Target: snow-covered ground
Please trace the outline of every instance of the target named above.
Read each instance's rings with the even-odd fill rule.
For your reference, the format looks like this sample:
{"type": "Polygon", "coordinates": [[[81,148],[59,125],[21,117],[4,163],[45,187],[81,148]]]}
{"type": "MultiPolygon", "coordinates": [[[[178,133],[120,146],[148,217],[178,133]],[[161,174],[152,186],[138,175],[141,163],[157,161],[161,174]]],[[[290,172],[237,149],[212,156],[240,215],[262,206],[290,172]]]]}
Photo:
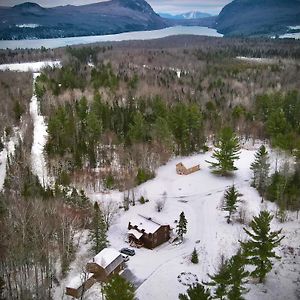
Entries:
{"type": "Polygon", "coordinates": [[[12,158],[14,154],[15,150],[15,146],[18,144],[18,140],[21,136],[18,128],[14,128],[14,132],[12,136],[9,140],[9,141],[4,143],[4,148],[0,153],[0,191],[2,191],[6,175],[6,170],[7,166],[8,158],[12,158]]]}
{"type": "MultiPolygon", "coordinates": [[[[267,209],[275,213],[277,208],[273,203],[267,202],[262,203],[257,191],[250,187],[251,172],[249,167],[253,160],[257,146],[249,150],[243,149],[237,164],[238,170],[233,177],[222,177],[212,174],[205,160],[209,160],[212,153],[201,154],[175,159],[158,169],[154,179],[136,188],[136,199],[142,194],[151,201],[143,205],[138,203],[127,212],[121,211],[110,229],[108,235],[111,246],[117,249],[128,246],[125,241],[128,223],[138,214],[142,214],[169,224],[175,229],[180,212],[184,211],[188,222],[188,230],[183,244],[177,245],[166,243],[153,250],[142,249],[136,249],[136,255],[130,258],[127,272],[129,277],[137,286],[137,295],[139,300],[169,300],[177,299],[179,293],[186,291],[187,287],[178,281],[178,275],[183,272],[192,272],[200,281],[208,279],[207,273],[214,273],[219,265],[221,254],[228,258],[233,255],[239,246],[238,240],[244,240],[246,236],[243,230],[244,225],[237,222],[228,225],[225,218],[226,214],[220,208],[225,189],[234,183],[238,189],[243,195],[240,207],[241,214],[245,215],[246,224],[263,209],[267,209]],[[187,176],[176,175],[175,167],[178,162],[182,162],[188,166],[200,164],[202,170],[187,176]],[[165,191],[168,195],[163,211],[159,213],[155,210],[156,201],[163,198],[165,191]],[[190,262],[190,256],[195,246],[199,254],[199,264],[195,265],[190,262]]],[[[275,262],[273,270],[267,277],[265,285],[251,283],[247,286],[252,290],[244,297],[249,300],[280,300],[284,299],[295,300],[300,298],[296,293],[300,282],[299,254],[300,226],[295,214],[289,213],[289,221],[283,224],[274,219],[272,223],[272,229],[284,228],[282,233],[286,236],[277,252],[282,256],[282,260],[275,262]]],[[[110,195],[92,194],[93,200],[106,201],[110,199],[120,202],[124,194],[114,191],[110,195]]],[[[85,299],[96,300],[100,299],[100,285],[95,285],[86,295],[85,299]]],[[[274,151],[272,165],[275,166],[277,155],[274,151]]],[[[277,164],[284,162],[277,159],[277,164]]]]}
{"type": "MultiPolygon", "coordinates": [[[[60,67],[61,65],[60,61],[56,61],[46,61],[22,63],[6,64],[0,65],[0,70],[5,70],[21,72],[36,72],[33,75],[33,95],[31,99],[30,106],[30,114],[33,120],[34,129],[33,130],[33,141],[31,157],[32,167],[33,173],[38,176],[40,182],[43,186],[47,186],[52,182],[47,175],[46,161],[44,155],[44,147],[47,141],[47,125],[44,118],[40,113],[39,103],[37,98],[35,94],[35,82],[40,73],[36,73],[46,67],[60,67]]],[[[8,143],[6,148],[0,154],[0,190],[2,189],[5,178],[6,172],[6,164],[8,155],[12,155],[14,151],[14,146],[17,139],[17,135],[14,135],[8,143]]]]}
{"type": "Polygon", "coordinates": [[[237,58],[236,56],[236,59],[248,62],[259,63],[266,63],[266,64],[274,62],[274,59],[263,58],[249,57],[238,56],[237,58]]]}
{"type": "Polygon", "coordinates": [[[33,141],[31,155],[31,160],[32,170],[35,175],[37,175],[42,186],[46,187],[50,185],[50,180],[47,173],[47,168],[46,159],[44,153],[44,148],[47,142],[47,135],[48,137],[47,129],[47,125],[44,117],[40,113],[40,105],[34,90],[36,79],[41,73],[33,73],[33,89],[34,93],[31,99],[30,106],[30,114],[32,118],[34,127],[33,132],[33,141]]]}
{"type": "Polygon", "coordinates": [[[22,63],[4,64],[0,65],[0,70],[3,71],[7,70],[11,71],[28,72],[37,72],[46,67],[60,67],[61,65],[60,61],[56,60],[58,61],[50,61],[30,62],[22,63]]]}
{"type": "Polygon", "coordinates": [[[284,35],[280,35],[279,38],[289,38],[296,39],[300,39],[300,32],[296,32],[294,33],[285,33],[284,35]]]}

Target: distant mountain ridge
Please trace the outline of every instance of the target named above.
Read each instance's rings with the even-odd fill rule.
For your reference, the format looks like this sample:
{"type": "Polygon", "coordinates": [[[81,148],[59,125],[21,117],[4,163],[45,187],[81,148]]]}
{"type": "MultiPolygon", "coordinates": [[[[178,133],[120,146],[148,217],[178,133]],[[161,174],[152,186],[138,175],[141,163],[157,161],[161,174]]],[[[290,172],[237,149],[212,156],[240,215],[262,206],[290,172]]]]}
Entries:
{"type": "Polygon", "coordinates": [[[109,1],[79,6],[68,5],[49,8],[45,8],[35,3],[28,2],[10,7],[0,7],[0,39],[48,38],[88,35],[96,35],[111,34],[130,31],[151,30],[164,28],[168,26],[167,21],[157,15],[149,4],[143,0],[113,0],[109,1]],[[26,26],[32,24],[37,26],[26,26]]]}
{"type": "Polygon", "coordinates": [[[300,25],[300,0],[234,0],[223,8],[216,20],[214,27],[221,33],[225,35],[240,35],[249,36],[272,35],[283,33],[287,31],[288,26],[293,26],[300,25]]]}
{"type": "Polygon", "coordinates": [[[164,18],[171,19],[198,19],[203,18],[210,17],[213,15],[206,13],[205,13],[198,11],[190,11],[190,12],[179,14],[174,15],[166,13],[159,13],[160,16],[164,18]]]}

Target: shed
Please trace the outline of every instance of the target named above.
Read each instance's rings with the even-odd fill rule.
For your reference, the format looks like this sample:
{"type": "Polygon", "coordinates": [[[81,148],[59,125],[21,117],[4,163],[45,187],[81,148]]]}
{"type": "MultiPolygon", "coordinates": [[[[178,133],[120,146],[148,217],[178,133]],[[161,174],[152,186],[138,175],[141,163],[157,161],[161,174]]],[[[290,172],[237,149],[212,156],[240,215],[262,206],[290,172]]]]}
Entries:
{"type": "Polygon", "coordinates": [[[124,269],[124,260],[120,252],[113,248],[105,248],[100,252],[89,262],[87,264],[86,268],[88,272],[94,273],[94,276],[96,280],[102,282],[106,282],[112,275],[117,274],[124,269]]]}
{"type": "Polygon", "coordinates": [[[83,295],[83,293],[93,286],[93,285],[96,281],[94,274],[90,273],[81,273],[76,276],[71,278],[69,281],[66,286],[66,295],[68,295],[78,299],[79,298],[83,295]]]}
{"type": "Polygon", "coordinates": [[[197,171],[200,170],[200,165],[196,165],[189,168],[186,168],[182,162],[181,161],[180,163],[176,164],[176,170],[177,174],[182,175],[188,175],[197,171]]]}
{"type": "Polygon", "coordinates": [[[135,219],[130,221],[128,225],[128,230],[129,228],[128,235],[129,241],[134,243],[138,245],[142,245],[147,248],[152,249],[156,247],[169,240],[170,236],[170,230],[171,230],[170,226],[166,224],[164,225],[154,220],[150,217],[146,217],[139,214],[135,219]]]}

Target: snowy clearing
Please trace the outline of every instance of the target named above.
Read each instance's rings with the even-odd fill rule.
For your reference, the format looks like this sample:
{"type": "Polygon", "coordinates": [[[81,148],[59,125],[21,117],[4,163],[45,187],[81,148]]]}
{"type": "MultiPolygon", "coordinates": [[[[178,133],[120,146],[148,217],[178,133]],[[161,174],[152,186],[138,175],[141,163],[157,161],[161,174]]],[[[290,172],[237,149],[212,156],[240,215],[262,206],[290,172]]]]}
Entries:
{"type": "Polygon", "coordinates": [[[46,67],[60,67],[61,65],[60,61],[56,60],[57,61],[48,61],[32,62],[22,63],[4,64],[0,65],[0,70],[2,71],[6,71],[6,70],[10,71],[27,72],[37,72],[46,67]]]}
{"type": "Polygon", "coordinates": [[[248,62],[259,63],[266,63],[266,64],[270,63],[274,63],[274,59],[263,58],[247,57],[240,56],[236,57],[236,59],[248,62]]]}
{"type": "MultiPolygon", "coordinates": [[[[239,160],[236,165],[239,169],[233,177],[222,177],[212,174],[205,160],[210,159],[212,152],[175,159],[157,170],[156,178],[136,188],[136,200],[141,195],[149,199],[149,203],[143,205],[138,203],[127,212],[121,211],[109,231],[108,236],[111,246],[117,249],[128,246],[125,241],[127,230],[128,222],[140,214],[168,223],[175,229],[180,212],[184,210],[188,223],[188,231],[184,239],[184,244],[175,245],[166,243],[152,250],[142,248],[136,249],[136,255],[130,258],[126,272],[130,274],[129,278],[137,285],[137,296],[139,300],[169,300],[177,299],[179,293],[186,291],[187,287],[178,281],[178,274],[190,272],[190,277],[197,278],[200,282],[208,279],[207,273],[214,273],[220,261],[221,254],[228,258],[233,255],[239,246],[238,240],[244,240],[246,236],[243,230],[244,225],[237,222],[228,225],[225,218],[226,214],[220,209],[224,192],[226,188],[234,183],[239,191],[243,194],[240,206],[241,213],[245,215],[246,224],[263,209],[267,209],[275,213],[277,208],[275,204],[268,202],[261,203],[261,199],[255,189],[250,187],[251,172],[250,165],[254,159],[255,149],[249,150],[243,149],[239,160]],[[187,165],[201,164],[201,170],[188,176],[176,175],[175,167],[178,162],[182,162],[187,165]],[[156,200],[162,199],[164,191],[168,194],[165,206],[162,212],[158,213],[155,209],[156,200]],[[195,246],[199,255],[199,264],[193,265],[190,261],[190,256],[195,246]]],[[[275,262],[273,270],[268,275],[265,285],[249,283],[250,292],[244,297],[249,300],[280,300],[285,299],[294,300],[299,299],[299,291],[297,287],[300,281],[299,266],[299,242],[300,233],[299,222],[293,213],[289,213],[289,221],[282,224],[273,219],[272,230],[283,228],[283,234],[286,236],[277,252],[283,259],[275,262]]],[[[124,194],[117,192],[113,192],[109,195],[93,194],[89,196],[95,200],[105,201],[109,199],[119,202],[124,194]]],[[[88,291],[85,298],[95,300],[100,299],[100,285],[98,284],[88,291]]],[[[273,166],[284,161],[277,160],[278,155],[275,151],[271,153],[273,166]]]]}

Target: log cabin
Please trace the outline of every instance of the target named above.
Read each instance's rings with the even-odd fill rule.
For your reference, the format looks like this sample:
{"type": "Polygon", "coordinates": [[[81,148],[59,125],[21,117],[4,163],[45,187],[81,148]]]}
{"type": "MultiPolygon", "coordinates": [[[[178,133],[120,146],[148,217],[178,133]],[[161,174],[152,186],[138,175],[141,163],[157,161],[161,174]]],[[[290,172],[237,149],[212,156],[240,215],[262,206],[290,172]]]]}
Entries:
{"type": "Polygon", "coordinates": [[[87,263],[86,268],[87,272],[93,273],[95,278],[98,282],[106,282],[110,279],[112,275],[117,274],[119,274],[124,268],[124,261],[123,257],[120,252],[115,249],[111,248],[105,248],[94,257],[91,261],[87,263]]]}
{"type": "Polygon", "coordinates": [[[128,227],[128,238],[130,243],[137,246],[143,246],[149,249],[153,249],[158,246],[169,240],[170,236],[170,229],[171,231],[170,225],[163,225],[149,217],[141,216],[143,215],[138,215],[135,219],[129,222],[128,227]]]}
{"type": "Polygon", "coordinates": [[[92,260],[87,263],[86,268],[86,272],[79,274],[71,279],[66,286],[66,295],[72,296],[72,297],[77,299],[82,297],[85,291],[92,287],[94,283],[99,282],[106,282],[115,274],[119,274],[124,268],[125,263],[123,257],[120,252],[112,248],[105,248],[95,256],[92,260]]]}
{"type": "Polygon", "coordinates": [[[186,168],[182,162],[181,162],[177,164],[176,165],[176,171],[178,175],[188,175],[195,172],[200,170],[200,165],[196,165],[189,168],[186,168]]]}

